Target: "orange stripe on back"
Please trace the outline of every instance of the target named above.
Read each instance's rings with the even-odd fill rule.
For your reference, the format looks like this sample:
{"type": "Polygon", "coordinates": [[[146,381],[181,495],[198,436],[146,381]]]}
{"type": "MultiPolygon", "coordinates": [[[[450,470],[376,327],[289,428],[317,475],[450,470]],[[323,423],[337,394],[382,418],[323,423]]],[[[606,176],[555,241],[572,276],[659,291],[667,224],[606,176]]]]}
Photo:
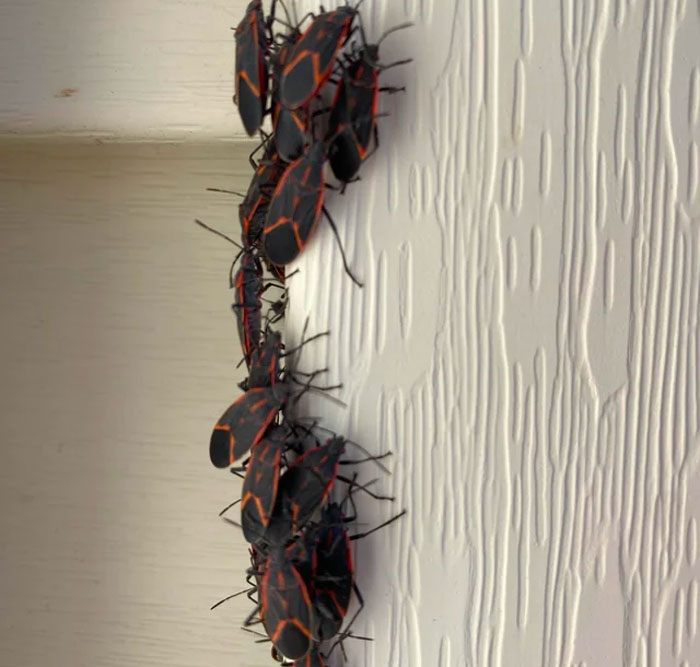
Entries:
{"type": "MultiPolygon", "coordinates": [[[[248,75],[244,70],[238,74],[238,78],[243,79],[256,97],[260,97],[260,90],[258,86],[253,83],[248,75]]],[[[238,87],[238,81],[237,84],[238,87]]]]}
{"type": "Polygon", "coordinates": [[[277,222],[265,228],[263,231],[264,234],[268,234],[279,227],[284,225],[292,221],[292,219],[287,217],[280,217],[277,222]]]}
{"type": "Polygon", "coordinates": [[[312,58],[314,54],[308,50],[304,48],[299,54],[296,58],[287,65],[285,67],[283,71],[283,76],[285,76],[300,62],[305,58],[311,56],[312,58]]]}

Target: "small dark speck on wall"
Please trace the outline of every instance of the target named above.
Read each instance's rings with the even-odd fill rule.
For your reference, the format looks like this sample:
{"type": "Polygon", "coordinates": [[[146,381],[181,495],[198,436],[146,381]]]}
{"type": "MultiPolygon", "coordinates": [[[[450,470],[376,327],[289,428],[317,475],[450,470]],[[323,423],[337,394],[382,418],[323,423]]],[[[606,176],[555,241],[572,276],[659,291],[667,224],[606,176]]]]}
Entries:
{"type": "Polygon", "coordinates": [[[53,96],[56,98],[65,98],[72,97],[80,91],[76,88],[65,88],[60,91],[53,96]]]}

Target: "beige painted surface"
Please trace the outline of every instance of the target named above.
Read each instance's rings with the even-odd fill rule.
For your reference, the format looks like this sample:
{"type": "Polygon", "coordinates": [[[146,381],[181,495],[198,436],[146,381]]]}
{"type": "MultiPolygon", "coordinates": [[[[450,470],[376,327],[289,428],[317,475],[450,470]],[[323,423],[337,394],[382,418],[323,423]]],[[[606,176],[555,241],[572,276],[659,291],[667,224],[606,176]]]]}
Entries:
{"type": "Polygon", "coordinates": [[[190,139],[201,141],[213,137],[245,136],[233,104],[234,39],[230,27],[237,25],[249,0],[230,0],[225,3],[204,3],[197,0],[61,0],[0,0],[0,133],[58,133],[67,135],[142,138],[153,140],[190,139]]]}
{"type": "Polygon", "coordinates": [[[232,475],[212,469],[208,459],[208,434],[223,405],[236,394],[238,346],[226,278],[231,252],[227,244],[193,225],[194,215],[233,230],[234,198],[203,191],[206,186],[236,187],[248,169],[245,153],[226,146],[0,144],[0,365],[2,369],[0,501],[0,665],[10,667],[164,665],[177,667],[269,665],[269,652],[237,627],[251,606],[243,597],[211,612],[209,605],[241,587],[248,556],[240,536],[217,518],[217,512],[238,493],[239,484],[232,475]]]}

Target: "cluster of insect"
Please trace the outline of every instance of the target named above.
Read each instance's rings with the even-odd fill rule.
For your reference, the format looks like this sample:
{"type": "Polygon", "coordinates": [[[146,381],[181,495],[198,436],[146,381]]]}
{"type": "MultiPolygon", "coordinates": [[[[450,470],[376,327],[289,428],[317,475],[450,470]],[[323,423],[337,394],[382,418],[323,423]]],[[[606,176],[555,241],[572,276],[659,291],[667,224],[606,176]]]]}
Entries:
{"type": "MultiPolygon", "coordinates": [[[[250,547],[251,565],[247,573],[248,587],[244,592],[256,605],[242,626],[273,644],[272,656],[283,664],[309,667],[326,665],[332,651],[349,638],[370,640],[351,633],[351,626],[364,602],[355,582],[351,543],[401,517],[403,512],[363,533],[350,528],[357,515],[353,493],[363,493],[379,500],[394,500],[370,490],[372,482],[360,483],[357,472],[340,475],[340,466],[370,463],[386,470],[379,460],[389,453],[371,457],[362,447],[321,427],[317,421],[293,415],[300,397],[308,391],[330,391],[340,386],[320,386],[314,382],[327,368],[311,373],[299,371],[296,360],[303,346],[328,332],[306,338],[294,349],[285,349],[279,329],[287,308],[287,265],[301,253],[324,211],[338,241],[345,270],[355,283],[362,285],[350,271],[334,224],[324,206],[326,162],[342,190],[356,178],[361,165],[378,146],[377,126],[379,93],[402,90],[378,85],[380,72],[404,61],[381,65],[377,44],[367,44],[357,4],[293,19],[281,1],[273,0],[266,16],[261,0],[251,1],[235,32],[236,48],[235,102],[248,135],[261,137],[260,145],[250,158],[255,173],[239,207],[242,245],[229,273],[239,334],[248,376],[240,385],[243,394],[227,409],[215,425],[210,442],[210,462],[244,477],[241,498],[222,511],[240,503],[240,527],[250,547]],[[348,459],[345,453],[349,445],[364,451],[364,457],[348,459]],[[354,592],[358,610],[345,621],[354,592]],[[269,116],[272,130],[265,132],[262,125],[269,116]],[[278,299],[269,298],[269,289],[277,290],[278,299]],[[330,498],[333,488],[340,494],[336,502],[330,498]]],[[[384,36],[410,24],[403,24],[385,32],[384,36]]]]}

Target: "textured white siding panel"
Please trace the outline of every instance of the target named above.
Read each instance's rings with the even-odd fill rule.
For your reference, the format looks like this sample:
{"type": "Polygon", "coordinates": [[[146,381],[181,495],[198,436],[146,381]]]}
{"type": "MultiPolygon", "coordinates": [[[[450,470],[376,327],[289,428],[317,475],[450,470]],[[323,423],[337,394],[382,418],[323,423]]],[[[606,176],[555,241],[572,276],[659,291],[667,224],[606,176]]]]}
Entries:
{"type": "MultiPolygon", "coordinates": [[[[343,276],[331,233],[323,229],[299,263],[302,273],[292,284],[293,336],[309,314],[315,329],[332,331],[328,343],[306,351],[309,366],[331,364],[332,381],[344,381],[349,411],[338,410],[320,396],[309,401],[312,414],[328,414],[332,424],[358,441],[395,452],[394,473],[388,484],[410,514],[401,524],[358,544],[358,577],[370,610],[358,619],[357,632],[374,636],[374,643],[348,645],[356,665],[437,665],[658,666],[695,664],[700,658],[697,630],[697,514],[700,509],[698,410],[699,393],[700,205],[698,198],[698,138],[700,134],[700,17],[698,4],[657,0],[539,3],[523,0],[498,3],[455,1],[368,4],[366,23],[372,36],[409,17],[417,27],[389,38],[381,47],[384,62],[411,54],[414,64],[385,73],[386,82],[409,87],[405,95],[383,98],[382,147],[344,197],[327,197],[354,266],[368,285],[362,292],[343,276]]],[[[390,508],[363,504],[364,511],[390,515],[390,508]]]]}

